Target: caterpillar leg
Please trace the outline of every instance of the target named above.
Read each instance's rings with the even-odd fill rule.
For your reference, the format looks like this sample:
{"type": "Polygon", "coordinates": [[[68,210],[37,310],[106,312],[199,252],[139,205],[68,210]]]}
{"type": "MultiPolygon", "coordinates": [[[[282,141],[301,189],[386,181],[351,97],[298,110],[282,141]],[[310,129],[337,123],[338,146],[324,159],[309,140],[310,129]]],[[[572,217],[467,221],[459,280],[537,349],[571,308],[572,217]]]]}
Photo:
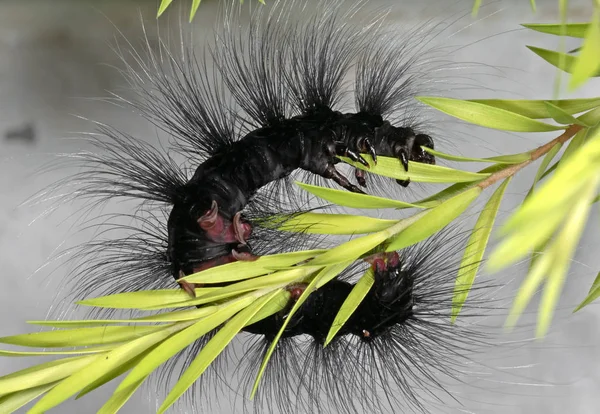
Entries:
{"type": "Polygon", "coordinates": [[[368,162],[358,152],[351,150],[345,143],[341,143],[337,142],[335,146],[335,155],[339,156],[343,156],[349,158],[355,162],[359,162],[368,168],[369,166],[368,162]]]}
{"type": "Polygon", "coordinates": [[[337,170],[333,164],[330,164],[322,175],[325,178],[331,179],[338,184],[344,188],[352,192],[363,194],[365,194],[361,189],[353,184],[337,170]]]}

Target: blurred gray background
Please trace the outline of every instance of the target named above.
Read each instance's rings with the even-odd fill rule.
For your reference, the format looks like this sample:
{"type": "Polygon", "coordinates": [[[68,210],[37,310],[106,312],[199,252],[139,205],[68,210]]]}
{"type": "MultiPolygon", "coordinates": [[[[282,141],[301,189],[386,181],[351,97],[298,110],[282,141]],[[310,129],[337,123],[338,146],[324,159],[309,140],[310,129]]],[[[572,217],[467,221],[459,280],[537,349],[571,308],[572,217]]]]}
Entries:
{"type": "MultiPolygon", "coordinates": [[[[107,123],[141,138],[156,139],[156,130],[132,113],[95,99],[126,86],[115,68],[120,63],[111,48],[117,28],[136,43],[142,37],[141,19],[146,20],[150,39],[156,40],[157,23],[154,19],[158,1],[93,0],[0,1],[0,280],[0,337],[33,330],[25,321],[45,318],[60,293],[59,284],[67,270],[48,261],[64,248],[89,239],[90,231],[74,229],[69,219],[78,206],[64,205],[48,217],[39,217],[50,205],[20,206],[23,202],[65,174],[58,168],[43,169],[57,154],[86,148],[83,144],[68,140],[94,128],[79,116],[107,123]]],[[[494,348],[481,360],[491,368],[485,375],[475,371],[468,384],[454,387],[464,407],[436,407],[439,412],[510,413],[596,413],[600,404],[600,306],[591,306],[572,316],[572,308],[583,299],[600,266],[598,221],[595,213],[576,257],[550,335],[543,341],[533,341],[536,306],[531,306],[517,333],[505,338],[521,342],[509,352],[494,348]]],[[[555,70],[524,48],[528,44],[549,48],[557,48],[558,39],[520,29],[519,23],[557,21],[557,0],[538,0],[538,13],[532,14],[527,0],[501,0],[486,5],[475,20],[468,16],[472,1],[372,1],[373,5],[394,5],[391,21],[400,27],[433,20],[453,20],[453,35],[439,40],[465,46],[451,58],[466,65],[453,75],[479,87],[455,87],[454,97],[477,97],[551,98],[555,70]]],[[[442,118],[446,139],[438,146],[442,150],[474,156],[488,156],[525,151],[550,139],[550,134],[519,135],[465,127],[442,118]]],[[[78,401],[70,401],[51,411],[58,413],[93,413],[111,393],[112,385],[108,385],[78,401]]],[[[535,166],[520,174],[514,181],[501,208],[504,216],[520,203],[535,173],[535,166]]],[[[193,25],[198,43],[217,18],[216,2],[204,0],[193,25]]],[[[489,277],[507,285],[500,298],[510,298],[525,274],[526,264],[489,277]]],[[[155,394],[141,391],[122,409],[126,413],[148,413],[156,411],[155,394]]],[[[591,17],[590,0],[570,0],[569,19],[583,22],[591,17]]],[[[178,0],[185,8],[174,7],[158,24],[161,29],[187,19],[189,1],[178,0]]],[[[4,359],[0,359],[1,376],[34,363],[33,359],[4,359]]],[[[576,92],[577,96],[600,96],[597,81],[576,92]]],[[[503,324],[502,314],[489,321],[498,331],[503,324]]],[[[172,412],[196,412],[192,407],[179,406],[172,412]]],[[[224,400],[222,413],[237,412],[224,400]]]]}

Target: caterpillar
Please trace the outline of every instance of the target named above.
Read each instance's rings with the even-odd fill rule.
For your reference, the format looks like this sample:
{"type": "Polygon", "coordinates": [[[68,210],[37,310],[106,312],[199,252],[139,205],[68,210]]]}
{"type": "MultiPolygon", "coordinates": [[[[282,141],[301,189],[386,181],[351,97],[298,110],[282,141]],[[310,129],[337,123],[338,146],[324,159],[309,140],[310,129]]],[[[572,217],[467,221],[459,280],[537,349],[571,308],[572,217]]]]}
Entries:
{"type": "MultiPolygon", "coordinates": [[[[146,57],[132,50],[133,63],[124,58],[124,75],[140,99],[114,95],[116,103],[130,107],[176,139],[175,148],[165,152],[109,126],[98,124],[100,137],[90,137],[97,150],[74,157],[84,169],[58,186],[74,182],[79,188],[65,198],[90,199],[99,204],[121,198],[143,201],[134,213],[119,216],[130,224],[102,224],[98,227],[104,237],[114,230],[128,232],[125,238],[102,237],[81,247],[74,256],[82,262],[74,271],[74,295],[78,297],[174,286],[176,280],[191,297],[201,287],[181,281],[181,277],[233,262],[253,261],[267,254],[326,247],[329,241],[302,231],[284,232],[262,224],[271,217],[298,214],[312,209],[291,186],[296,174],[330,181],[351,192],[393,192],[390,186],[356,168],[352,182],[338,170],[341,155],[368,166],[364,153],[375,163],[378,157],[394,157],[407,170],[410,162],[435,163],[435,159],[423,147],[434,149],[434,139],[415,122],[412,100],[424,77],[420,56],[425,50],[389,42],[393,35],[382,30],[379,14],[362,26],[349,23],[363,5],[352,6],[348,12],[338,11],[339,2],[320,3],[316,10],[308,10],[310,3],[300,3],[300,9],[309,14],[294,22],[292,12],[296,4],[274,5],[266,15],[254,15],[247,31],[234,30],[235,19],[226,12],[226,27],[215,35],[215,47],[200,57],[185,49],[179,57],[161,43],[158,56],[149,49],[146,57]],[[348,75],[355,76],[355,111],[340,110],[348,75]],[[182,169],[172,153],[184,154],[187,167],[182,169]]],[[[442,406],[444,387],[438,376],[457,380],[460,362],[468,361],[468,351],[486,343],[475,330],[449,324],[451,301],[458,264],[453,257],[465,239],[442,234],[416,247],[390,253],[372,252],[310,295],[293,317],[288,312],[307,287],[302,282],[288,286],[289,302],[283,310],[242,328],[249,345],[239,359],[226,350],[200,379],[198,400],[206,398],[207,386],[233,387],[221,371],[222,364],[235,361],[242,375],[241,388],[247,388],[249,373],[253,373],[285,320],[290,319],[265,375],[266,387],[257,395],[256,412],[276,407],[282,412],[366,412],[429,411],[423,399],[442,406]],[[355,276],[371,270],[374,282],[361,304],[327,347],[323,347],[330,324],[355,284],[355,276]]],[[[185,368],[214,335],[216,330],[204,335],[164,366],[158,377],[178,376],[177,363],[185,368]]],[[[474,291],[469,305],[477,311],[487,308],[474,291]]]]}
{"type": "Polygon", "coordinates": [[[141,192],[139,196],[173,205],[168,220],[168,253],[173,275],[176,279],[214,265],[252,258],[252,253],[244,250],[253,226],[242,218],[242,211],[261,189],[271,183],[284,180],[299,169],[333,181],[347,190],[361,193],[366,184],[365,172],[355,168],[355,185],[337,170],[338,156],[344,156],[368,166],[360,152],[369,153],[376,164],[377,155],[396,157],[407,170],[409,161],[434,163],[434,158],[421,148],[434,148],[433,140],[429,135],[417,132],[408,124],[394,125],[383,118],[406,105],[415,75],[406,72],[412,62],[406,62],[401,49],[399,55],[392,53],[386,38],[376,27],[370,31],[343,24],[357,10],[341,13],[336,11],[335,5],[321,6],[323,12],[302,23],[282,26],[275,23],[291,18],[289,12],[290,8],[277,7],[265,18],[256,15],[247,31],[242,34],[224,29],[211,52],[216,73],[212,79],[206,75],[209,68],[190,54],[182,62],[170,61],[171,73],[146,67],[142,72],[150,76],[151,86],[144,85],[137,74],[129,73],[130,82],[137,85],[146,99],[132,104],[148,118],[184,141],[190,153],[205,159],[197,167],[188,181],[173,172],[159,181],[169,185],[162,188],[145,188],[128,177],[121,183],[123,195],[129,195],[133,188],[141,192]],[[356,112],[340,112],[334,107],[341,98],[344,77],[348,74],[355,59],[356,112]],[[226,107],[220,81],[226,87],[246,116],[226,107]],[[368,42],[375,41],[371,47],[365,48],[368,42]],[[241,122],[241,132],[234,129],[241,122]]]}

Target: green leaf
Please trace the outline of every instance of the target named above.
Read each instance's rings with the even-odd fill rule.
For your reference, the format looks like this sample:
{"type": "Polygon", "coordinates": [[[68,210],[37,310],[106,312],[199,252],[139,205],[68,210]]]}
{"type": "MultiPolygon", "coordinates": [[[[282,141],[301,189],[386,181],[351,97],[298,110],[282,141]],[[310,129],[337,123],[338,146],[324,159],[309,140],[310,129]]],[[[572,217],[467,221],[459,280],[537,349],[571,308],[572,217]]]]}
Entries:
{"type": "Polygon", "coordinates": [[[538,121],[510,111],[472,101],[468,101],[449,98],[435,97],[418,97],[417,99],[426,104],[440,111],[457,118],[473,124],[494,129],[519,132],[543,132],[559,130],[564,128],[560,126],[555,126],[538,121]]]}
{"type": "Polygon", "coordinates": [[[177,322],[197,319],[208,315],[216,310],[216,308],[211,306],[207,306],[197,309],[172,311],[129,320],[93,320],[39,321],[28,321],[28,323],[45,326],[60,327],[81,327],[112,324],[117,323],[133,323],[168,322],[177,322]]]}
{"type": "Polygon", "coordinates": [[[29,412],[33,414],[45,412],[61,403],[107,373],[119,368],[123,364],[134,358],[149,348],[162,341],[163,341],[174,333],[184,328],[190,324],[189,322],[183,322],[162,329],[162,330],[134,340],[124,344],[103,355],[95,356],[91,363],[70,376],[61,382],[39,400],[29,412]]]}
{"type": "Polygon", "coordinates": [[[159,18],[164,12],[172,2],[174,0],[161,0],[161,3],[160,3],[157,15],[157,18],[159,18]]]}
{"type": "Polygon", "coordinates": [[[569,214],[561,231],[558,235],[555,241],[557,247],[554,251],[552,265],[549,272],[544,290],[540,302],[538,314],[538,324],[536,333],[538,337],[544,336],[547,332],[550,326],[558,299],[562,290],[572,258],[586,224],[591,206],[591,201],[597,192],[600,176],[598,174],[589,180],[586,187],[579,196],[577,202],[572,210],[569,214]]]}
{"type": "Polygon", "coordinates": [[[515,164],[523,162],[528,160],[531,158],[531,154],[529,152],[510,155],[499,156],[486,158],[475,158],[459,156],[448,154],[443,153],[426,147],[421,147],[424,151],[439,158],[456,161],[469,162],[485,162],[501,164],[515,164]]]}
{"type": "Polygon", "coordinates": [[[407,208],[422,208],[419,205],[391,199],[369,195],[349,192],[350,191],[333,189],[296,182],[297,185],[306,191],[320,198],[340,206],[355,208],[373,209],[392,208],[402,209],[407,208]]]}
{"type": "Polygon", "coordinates": [[[274,267],[288,267],[314,257],[324,252],[326,250],[309,250],[271,255],[260,256],[255,262],[248,262],[240,261],[214,267],[185,277],[181,279],[192,283],[218,283],[229,282],[252,278],[258,276],[270,273],[274,267]]]}
{"type": "Polygon", "coordinates": [[[317,234],[348,235],[370,233],[385,229],[396,223],[397,220],[380,219],[364,216],[341,214],[306,213],[296,216],[285,222],[279,229],[282,231],[297,231],[301,228],[304,233],[317,234]]]}
{"type": "Polygon", "coordinates": [[[81,355],[98,353],[107,351],[113,349],[117,344],[110,344],[112,345],[84,348],[75,350],[53,351],[16,351],[0,350],[0,356],[9,357],[16,357],[39,356],[62,355],[81,355]]]}
{"type": "Polygon", "coordinates": [[[478,12],[480,8],[482,1],[483,0],[474,0],[474,2],[471,15],[473,16],[471,17],[477,17],[478,12]]]}
{"type": "MultiPolygon", "coordinates": [[[[576,62],[578,58],[575,56],[532,46],[526,46],[531,50],[549,63],[558,68],[568,73],[573,73],[574,67],[576,62]]],[[[600,76],[600,72],[596,68],[596,71],[590,76],[600,76]]]]}
{"type": "Polygon", "coordinates": [[[327,346],[341,328],[353,314],[370,290],[374,282],[374,272],[373,268],[369,268],[352,289],[340,308],[333,322],[323,346],[327,346]]]}
{"type": "Polygon", "coordinates": [[[387,247],[385,251],[393,251],[402,249],[425,239],[441,230],[466,210],[466,209],[480,194],[482,190],[480,187],[474,187],[448,199],[437,206],[427,211],[420,218],[398,234],[390,243],[387,247]]]}
{"type": "MultiPolygon", "coordinates": [[[[183,301],[189,298],[189,294],[181,289],[166,289],[162,290],[146,290],[134,292],[129,292],[110,295],[78,301],[77,304],[88,306],[121,309],[144,309],[150,307],[159,306],[164,303],[174,303],[183,301]]],[[[213,288],[204,288],[200,289],[196,289],[196,296],[200,296],[215,289],[213,288]]]]}
{"type": "Polygon", "coordinates": [[[600,6],[596,6],[594,12],[593,16],[585,36],[581,51],[574,64],[572,76],[569,82],[569,88],[572,90],[582,85],[591,77],[596,76],[600,76],[600,47],[600,6]]]}
{"type": "Polygon", "coordinates": [[[309,262],[309,266],[319,266],[332,264],[347,261],[354,261],[363,254],[371,250],[385,241],[389,236],[383,232],[379,232],[351,240],[337,246],[318,256],[309,262]]]}
{"type": "Polygon", "coordinates": [[[88,355],[84,356],[80,356],[60,359],[40,364],[0,377],[0,396],[1,396],[35,387],[52,384],[67,377],[81,369],[87,366],[96,359],[99,355],[88,355]]]}
{"type": "Polygon", "coordinates": [[[588,29],[589,23],[571,23],[563,25],[559,24],[522,24],[524,27],[543,33],[555,35],[572,37],[579,38],[584,38],[585,34],[588,29]]]}
{"type": "Polygon", "coordinates": [[[505,325],[508,328],[513,328],[538,288],[544,280],[546,275],[552,264],[552,259],[550,254],[547,253],[540,256],[536,261],[527,275],[525,280],[520,287],[515,298],[505,325]]]}
{"type": "Polygon", "coordinates": [[[12,413],[40,396],[51,389],[57,384],[55,383],[46,384],[13,393],[0,397],[0,412],[7,414],[12,413]]]}
{"type": "Polygon", "coordinates": [[[225,348],[241,330],[260,310],[260,309],[281,292],[275,291],[260,298],[230,319],[200,351],[189,367],[185,370],[177,382],[171,390],[158,410],[158,413],[163,413],[203,374],[206,369],[225,348]]]}
{"type": "Polygon", "coordinates": [[[190,14],[190,20],[189,18],[190,23],[192,22],[195,15],[199,6],[200,6],[201,0],[192,0],[192,6],[190,14]]]}
{"type": "Polygon", "coordinates": [[[580,120],[576,118],[564,111],[560,108],[546,101],[546,106],[551,117],[553,119],[558,123],[566,125],[570,125],[575,124],[585,127],[589,127],[591,125],[587,125],[580,120]]]}
{"type": "Polygon", "coordinates": [[[64,347],[107,344],[126,341],[144,336],[162,329],[167,325],[160,326],[115,326],[84,328],[31,333],[0,338],[0,343],[31,347],[64,347]]]}
{"type": "Polygon", "coordinates": [[[570,99],[566,100],[508,100],[490,99],[476,99],[470,101],[505,110],[519,114],[528,118],[537,119],[546,119],[550,117],[545,103],[549,102],[563,111],[571,115],[597,108],[600,104],[600,97],[595,98],[570,99]]]}
{"type": "Polygon", "coordinates": [[[137,365],[118,386],[116,391],[121,391],[135,384],[173,356],[199,338],[226,321],[240,310],[251,305],[254,300],[251,296],[242,299],[224,304],[219,311],[205,318],[182,330],[171,337],[164,341],[141,360],[137,365]]]}
{"type": "Polygon", "coordinates": [[[290,311],[276,336],[269,347],[262,362],[260,367],[252,389],[250,399],[252,399],[256,393],[267,364],[280,338],[292,317],[295,313],[305,301],[311,293],[334,278],[354,261],[346,261],[348,262],[338,263],[325,267],[307,286],[290,311]]]}
{"type": "MultiPolygon", "coordinates": [[[[354,162],[347,158],[343,157],[337,157],[345,162],[359,169],[376,174],[402,180],[409,180],[415,182],[440,183],[451,183],[476,181],[487,177],[482,174],[459,170],[454,169],[437,165],[433,165],[416,162],[409,162],[409,167],[407,172],[398,159],[387,157],[378,157],[378,162],[376,166],[366,167],[359,163],[354,162]]],[[[372,165],[372,158],[368,155],[364,155],[364,159],[372,165]]]]}
{"type": "Polygon", "coordinates": [[[600,272],[599,272],[591,287],[587,296],[577,307],[574,312],[580,311],[579,310],[588,305],[600,297],[600,272]]]}
{"type": "Polygon", "coordinates": [[[454,323],[467,298],[480,266],[481,261],[485,252],[498,210],[502,200],[505,190],[511,179],[510,177],[499,186],[487,202],[478,219],[465,249],[458,273],[455,283],[454,294],[452,300],[453,304],[452,308],[451,321],[454,323]]]}
{"type": "Polygon", "coordinates": [[[113,414],[118,412],[122,407],[131,397],[143,383],[147,377],[144,377],[143,379],[121,391],[113,393],[113,394],[99,410],[96,414],[113,414]]]}

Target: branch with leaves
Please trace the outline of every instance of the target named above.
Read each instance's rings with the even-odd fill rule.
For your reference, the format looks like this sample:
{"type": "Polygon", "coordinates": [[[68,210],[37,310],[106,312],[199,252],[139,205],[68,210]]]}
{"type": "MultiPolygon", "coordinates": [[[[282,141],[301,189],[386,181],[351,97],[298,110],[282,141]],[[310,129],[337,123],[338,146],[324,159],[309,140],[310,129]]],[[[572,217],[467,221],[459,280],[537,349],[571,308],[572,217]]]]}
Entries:
{"type": "MultiPolygon", "coordinates": [[[[310,294],[332,280],[346,268],[374,250],[395,251],[415,244],[435,234],[450,224],[487,190],[496,187],[479,216],[463,256],[463,264],[457,274],[452,313],[453,322],[459,316],[484,256],[504,193],[512,178],[520,171],[541,159],[535,178],[523,203],[499,228],[501,242],[491,254],[485,266],[495,272],[530,256],[530,270],[515,299],[506,325],[513,326],[538,289],[543,286],[537,333],[542,337],[547,331],[572,259],[600,186],[600,98],[560,100],[461,100],[421,96],[421,101],[451,116],[483,127],[516,132],[556,132],[557,136],[545,144],[528,152],[481,159],[457,156],[422,148],[439,158],[460,162],[475,162],[491,164],[477,173],[440,166],[410,163],[407,173],[395,159],[381,157],[369,172],[402,180],[452,184],[445,189],[422,200],[408,202],[297,183],[304,190],[335,205],[367,209],[413,209],[416,213],[406,218],[394,220],[347,214],[306,213],[287,220],[281,229],[331,235],[362,235],[330,249],[303,251],[261,257],[254,262],[236,262],[208,269],[185,277],[181,281],[202,285],[192,298],[181,289],[151,290],[85,299],[79,305],[113,309],[128,309],[149,313],[136,319],[29,321],[33,324],[61,329],[0,338],[0,343],[30,348],[50,348],[54,351],[0,350],[0,357],[57,356],[63,357],[0,378],[0,411],[10,413],[38,398],[30,413],[43,413],[73,396],[80,397],[124,374],[124,378],[99,413],[116,413],[157,367],[208,332],[218,330],[179,379],[159,409],[163,413],[190,387],[243,328],[284,309],[291,299],[287,286],[303,282],[307,287],[292,308],[264,360],[256,378],[252,394],[256,392],[269,359],[289,320],[310,294]],[[210,287],[217,283],[226,284],[220,287],[210,287]]],[[[534,52],[562,70],[574,73],[570,84],[578,85],[599,72],[600,40],[599,16],[597,10],[592,22],[585,25],[525,25],[533,30],[586,38],[578,56],[530,48],[534,52]]],[[[360,278],[338,313],[327,337],[325,347],[357,308],[374,282],[370,269],[360,278]]],[[[600,297],[600,275],[576,311],[600,297]]],[[[162,1],[162,12],[171,1],[162,1]]],[[[366,167],[344,160],[358,168],[366,167]]]]}

